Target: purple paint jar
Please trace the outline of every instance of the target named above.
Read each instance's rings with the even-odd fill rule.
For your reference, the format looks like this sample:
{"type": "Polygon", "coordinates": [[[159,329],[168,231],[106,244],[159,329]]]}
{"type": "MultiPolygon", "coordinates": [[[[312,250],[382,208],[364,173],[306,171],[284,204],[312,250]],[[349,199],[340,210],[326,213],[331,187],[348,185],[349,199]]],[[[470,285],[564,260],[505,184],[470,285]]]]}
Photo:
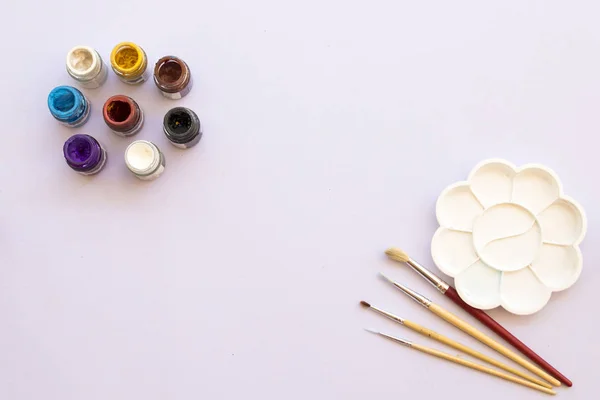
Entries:
{"type": "Polygon", "coordinates": [[[75,171],[83,175],[92,175],[101,171],[105,164],[107,156],[105,151],[97,140],[91,136],[86,134],[77,134],[72,136],[64,143],[63,152],[67,165],[75,171]]]}

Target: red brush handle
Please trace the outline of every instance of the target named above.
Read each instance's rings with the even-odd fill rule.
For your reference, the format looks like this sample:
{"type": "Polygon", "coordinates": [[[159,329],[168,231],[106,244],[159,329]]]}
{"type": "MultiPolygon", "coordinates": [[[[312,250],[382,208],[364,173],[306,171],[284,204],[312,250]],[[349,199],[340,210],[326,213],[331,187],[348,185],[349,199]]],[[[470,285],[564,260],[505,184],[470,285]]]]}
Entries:
{"type": "Polygon", "coordinates": [[[464,302],[453,287],[451,287],[444,293],[448,297],[455,303],[497,334],[523,354],[538,365],[547,372],[566,385],[570,387],[572,386],[572,382],[522,342],[482,310],[476,309],[464,302]]]}

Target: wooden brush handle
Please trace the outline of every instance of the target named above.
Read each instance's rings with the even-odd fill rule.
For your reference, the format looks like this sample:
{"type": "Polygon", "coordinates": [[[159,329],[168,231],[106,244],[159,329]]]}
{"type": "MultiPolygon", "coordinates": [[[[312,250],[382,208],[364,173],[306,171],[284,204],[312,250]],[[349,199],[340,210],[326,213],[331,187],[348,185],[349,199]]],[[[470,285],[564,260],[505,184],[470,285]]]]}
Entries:
{"type": "Polygon", "coordinates": [[[560,382],[556,379],[538,367],[518,355],[509,349],[497,342],[458,317],[439,306],[435,304],[431,304],[429,308],[432,312],[471,336],[495,350],[499,353],[514,361],[531,372],[551,383],[553,386],[560,386],[560,382]]]}
{"type": "Polygon", "coordinates": [[[432,355],[436,357],[450,361],[497,377],[543,392],[552,395],[557,394],[552,390],[528,381],[482,365],[433,349],[413,343],[412,343],[411,347],[422,352],[432,355]]]}
{"type": "Polygon", "coordinates": [[[563,383],[571,388],[572,382],[535,352],[513,335],[484,311],[474,308],[469,305],[462,300],[455,288],[449,287],[444,294],[456,304],[497,334],[516,349],[528,358],[537,364],[543,369],[563,383]]]}
{"type": "Polygon", "coordinates": [[[521,371],[483,354],[475,350],[438,333],[409,320],[404,320],[404,325],[412,330],[462,352],[509,372],[543,387],[552,388],[552,386],[545,382],[521,371]]]}

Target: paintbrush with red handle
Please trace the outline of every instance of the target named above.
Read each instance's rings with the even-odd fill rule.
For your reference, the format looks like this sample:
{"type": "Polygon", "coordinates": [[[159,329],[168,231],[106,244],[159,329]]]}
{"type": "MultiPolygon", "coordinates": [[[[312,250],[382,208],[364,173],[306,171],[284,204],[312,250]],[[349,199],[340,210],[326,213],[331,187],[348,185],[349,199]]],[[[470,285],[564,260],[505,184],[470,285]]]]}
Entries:
{"type": "Polygon", "coordinates": [[[497,334],[505,340],[521,353],[537,364],[548,373],[553,376],[561,382],[570,387],[572,386],[572,382],[551,365],[502,326],[496,321],[483,311],[472,307],[463,301],[455,289],[436,275],[412,259],[403,251],[397,248],[391,248],[386,251],[387,256],[396,261],[402,262],[407,264],[441,292],[455,303],[497,334]]]}

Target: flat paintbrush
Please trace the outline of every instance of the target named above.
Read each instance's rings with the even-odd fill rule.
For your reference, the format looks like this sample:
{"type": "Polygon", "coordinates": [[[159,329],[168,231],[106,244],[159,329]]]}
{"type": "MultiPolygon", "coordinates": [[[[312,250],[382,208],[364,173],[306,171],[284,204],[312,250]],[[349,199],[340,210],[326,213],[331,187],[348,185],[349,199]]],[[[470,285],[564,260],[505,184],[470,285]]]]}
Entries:
{"type": "Polygon", "coordinates": [[[389,248],[386,253],[390,259],[407,264],[452,301],[501,337],[521,353],[534,362],[547,372],[569,387],[572,387],[572,382],[566,377],[521,341],[513,335],[484,311],[472,307],[461,299],[456,289],[451,286],[436,275],[409,257],[407,253],[397,248],[389,248]]]}
{"type": "Polygon", "coordinates": [[[513,382],[548,394],[554,395],[557,393],[552,390],[528,381],[482,365],[445,353],[435,349],[426,347],[397,337],[373,330],[367,329],[367,331],[383,337],[405,346],[442,359],[461,365],[513,382]]]}
{"type": "Polygon", "coordinates": [[[549,382],[554,386],[560,386],[561,383],[543,370],[494,340],[466,322],[462,320],[455,315],[418,293],[392,280],[383,274],[381,274],[385,279],[405,294],[424,307],[439,317],[466,333],[525,368],[536,375],[549,382]]]}
{"type": "Polygon", "coordinates": [[[397,316],[372,305],[362,300],[360,304],[364,307],[372,310],[420,334],[435,340],[490,364],[520,377],[541,386],[551,389],[553,387],[545,382],[532,376],[483,354],[469,347],[409,320],[397,316]]]}

